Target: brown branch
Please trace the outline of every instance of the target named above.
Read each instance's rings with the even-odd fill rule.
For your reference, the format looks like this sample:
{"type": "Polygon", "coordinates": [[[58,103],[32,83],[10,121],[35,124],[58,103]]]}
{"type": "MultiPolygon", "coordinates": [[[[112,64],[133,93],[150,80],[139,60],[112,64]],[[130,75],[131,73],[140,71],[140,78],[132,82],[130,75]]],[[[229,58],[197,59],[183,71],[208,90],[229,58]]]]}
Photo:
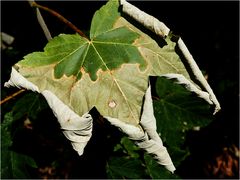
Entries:
{"type": "Polygon", "coordinates": [[[16,92],[11,95],[10,95],[4,99],[2,101],[1,99],[0,105],[1,105],[6,102],[20,94],[26,90],[24,89],[22,89],[16,92]]]}
{"type": "Polygon", "coordinates": [[[31,4],[32,7],[36,7],[40,9],[44,10],[48,12],[54,16],[56,17],[63,22],[69,27],[79,34],[81,36],[85,38],[89,39],[85,34],[74,25],[69,21],[61,15],[55,11],[47,7],[40,5],[33,1],[31,4]]]}

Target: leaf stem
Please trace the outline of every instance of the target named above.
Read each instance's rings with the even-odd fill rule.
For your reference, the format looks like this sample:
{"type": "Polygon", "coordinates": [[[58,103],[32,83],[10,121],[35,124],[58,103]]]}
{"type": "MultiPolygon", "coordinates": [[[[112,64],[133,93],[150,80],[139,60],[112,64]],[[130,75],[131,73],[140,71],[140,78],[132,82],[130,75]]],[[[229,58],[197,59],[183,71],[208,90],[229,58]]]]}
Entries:
{"type": "Polygon", "coordinates": [[[38,21],[40,25],[41,26],[46,38],[47,38],[48,42],[49,41],[53,38],[52,37],[48,28],[47,27],[47,26],[40,12],[39,8],[36,8],[36,13],[38,21]]]}
{"type": "Polygon", "coordinates": [[[16,96],[24,92],[25,90],[26,89],[22,89],[16,92],[11,95],[10,95],[1,101],[0,104],[1,105],[6,102],[10,100],[16,96]]]}
{"type": "Polygon", "coordinates": [[[69,27],[79,34],[81,36],[85,38],[89,39],[86,35],[73,24],[68,20],[62,16],[62,15],[55,11],[47,7],[40,5],[33,1],[32,3],[31,1],[31,6],[34,7],[36,7],[40,9],[44,10],[48,12],[59,19],[60,20],[64,23],[69,27]]]}
{"type": "MultiPolygon", "coordinates": [[[[50,32],[43,18],[39,9],[40,8],[36,8],[36,13],[37,19],[44,33],[46,38],[47,38],[48,41],[52,39],[51,33],[50,32]]],[[[28,0],[28,1],[30,5],[31,6],[32,6],[32,2],[33,4],[34,0],[28,0]]]]}

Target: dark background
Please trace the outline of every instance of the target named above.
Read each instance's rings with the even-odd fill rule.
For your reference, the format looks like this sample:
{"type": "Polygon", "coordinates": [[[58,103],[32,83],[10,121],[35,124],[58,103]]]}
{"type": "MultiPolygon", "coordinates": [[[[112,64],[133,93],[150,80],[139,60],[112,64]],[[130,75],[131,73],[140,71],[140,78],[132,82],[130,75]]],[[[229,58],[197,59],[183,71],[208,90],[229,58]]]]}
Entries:
{"type": "MultiPolygon", "coordinates": [[[[221,105],[222,109],[215,117],[214,121],[206,128],[202,131],[189,134],[188,140],[190,145],[191,155],[179,168],[179,173],[184,178],[211,178],[211,174],[204,172],[204,161],[213,161],[217,156],[221,154],[224,148],[234,145],[239,148],[239,1],[175,1],[131,1],[131,3],[162,21],[176,34],[180,35],[186,44],[199,66],[208,76],[208,81],[221,105]],[[200,151],[202,156],[198,156],[200,151]]],[[[47,42],[47,41],[36,19],[35,12],[26,1],[17,2],[9,1],[1,1],[1,31],[10,34],[16,38],[12,46],[17,50],[17,55],[10,58],[2,54],[1,63],[1,81],[4,82],[9,79],[10,67],[18,61],[25,55],[34,51],[41,51],[47,42]]],[[[103,5],[106,1],[59,1],[53,2],[39,1],[39,4],[52,8],[61,14],[84,32],[88,33],[94,12],[103,5]]],[[[64,24],[54,17],[45,12],[41,11],[48,27],[53,36],[63,33],[75,33],[64,24]]]]}

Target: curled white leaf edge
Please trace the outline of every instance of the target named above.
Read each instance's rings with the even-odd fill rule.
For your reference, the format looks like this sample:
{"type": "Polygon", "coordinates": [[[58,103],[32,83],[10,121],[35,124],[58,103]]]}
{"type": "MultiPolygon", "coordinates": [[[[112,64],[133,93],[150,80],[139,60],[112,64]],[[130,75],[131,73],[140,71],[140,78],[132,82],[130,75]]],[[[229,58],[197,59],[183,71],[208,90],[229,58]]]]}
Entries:
{"type": "Polygon", "coordinates": [[[135,144],[146,151],[150,154],[152,154],[159,164],[162,165],[168,170],[173,173],[175,170],[175,168],[169,154],[160,137],[157,132],[156,121],[154,114],[152,101],[151,90],[151,86],[149,83],[149,86],[145,94],[145,98],[144,103],[143,110],[140,123],[141,126],[137,127],[126,123],[121,121],[118,119],[106,116],[104,116],[111,124],[117,127],[123,132],[128,135],[130,139],[134,140],[135,144]]]}
{"type": "MultiPolygon", "coordinates": [[[[200,82],[205,90],[206,90],[206,93],[200,91],[195,85],[191,84],[191,91],[196,93],[200,97],[206,100],[209,104],[213,104],[215,105],[215,109],[213,114],[215,114],[221,109],[220,104],[217,99],[213,91],[207,81],[204,77],[201,71],[192,56],[182,39],[183,38],[179,38],[177,42],[177,44],[184,56],[191,69],[196,80],[200,82]],[[209,97],[209,98],[205,96],[207,92],[209,97]]],[[[139,9],[125,0],[120,0],[120,4],[124,7],[122,7],[123,12],[127,14],[134,19],[140,23],[148,29],[152,31],[156,34],[163,38],[167,37],[170,33],[170,29],[162,22],[150,15],[139,9]]],[[[188,87],[189,83],[190,82],[186,81],[183,77],[177,77],[178,83],[183,84],[185,84],[185,87],[188,87]]],[[[170,76],[169,79],[173,79],[170,76]]]]}
{"type": "Polygon", "coordinates": [[[22,88],[34,91],[35,92],[41,93],[45,98],[48,104],[52,110],[58,121],[63,131],[63,133],[66,137],[66,138],[70,140],[73,147],[78,153],[80,155],[82,155],[85,147],[92,135],[92,132],[93,120],[90,114],[87,112],[82,116],[81,117],[72,110],[66,105],[55,95],[50,91],[46,90],[40,92],[39,88],[25,78],[12,67],[11,75],[9,81],[4,84],[5,87],[9,87],[11,86],[19,88],[22,88]]]}

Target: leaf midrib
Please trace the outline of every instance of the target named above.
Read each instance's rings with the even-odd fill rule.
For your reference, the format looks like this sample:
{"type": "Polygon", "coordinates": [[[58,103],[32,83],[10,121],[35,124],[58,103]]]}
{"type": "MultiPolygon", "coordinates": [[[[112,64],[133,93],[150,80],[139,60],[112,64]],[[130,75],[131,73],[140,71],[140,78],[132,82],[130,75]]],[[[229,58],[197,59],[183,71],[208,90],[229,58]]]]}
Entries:
{"type": "MultiPolygon", "coordinates": [[[[192,116],[197,116],[198,117],[194,112],[190,111],[187,109],[177,105],[168,101],[163,99],[162,102],[164,107],[164,104],[171,106],[174,108],[175,108],[180,111],[184,113],[184,112],[190,114],[192,116]]],[[[200,115],[199,117],[201,117],[200,115]]]]}
{"type": "Polygon", "coordinates": [[[126,96],[125,95],[123,91],[117,81],[117,80],[114,75],[113,75],[108,67],[99,53],[93,43],[91,43],[92,46],[97,54],[101,60],[103,64],[109,72],[111,75],[113,79],[113,80],[117,86],[123,97],[127,105],[129,110],[130,110],[130,114],[131,113],[133,118],[134,118],[137,123],[138,121],[138,120],[135,116],[129,103],[126,96]]]}
{"type": "Polygon", "coordinates": [[[100,44],[105,44],[109,45],[107,44],[112,45],[121,45],[128,46],[137,47],[135,45],[131,44],[116,42],[112,42],[98,41],[92,41],[93,43],[100,44]]]}
{"type": "MultiPolygon", "coordinates": [[[[153,51],[154,50],[152,50],[148,48],[145,49],[147,49],[153,53],[154,54],[155,54],[160,58],[167,64],[168,64],[174,69],[178,72],[179,72],[179,68],[178,70],[174,65],[174,64],[171,63],[164,58],[166,57],[164,57],[158,53],[153,51]]],[[[160,63],[158,59],[158,63],[160,67],[160,63]]]]}
{"type": "Polygon", "coordinates": [[[62,58],[61,60],[60,58],[60,62],[59,60],[57,64],[59,64],[63,61],[65,61],[63,60],[72,55],[79,50],[89,42],[86,42],[80,46],[70,53],[62,58]]]}

